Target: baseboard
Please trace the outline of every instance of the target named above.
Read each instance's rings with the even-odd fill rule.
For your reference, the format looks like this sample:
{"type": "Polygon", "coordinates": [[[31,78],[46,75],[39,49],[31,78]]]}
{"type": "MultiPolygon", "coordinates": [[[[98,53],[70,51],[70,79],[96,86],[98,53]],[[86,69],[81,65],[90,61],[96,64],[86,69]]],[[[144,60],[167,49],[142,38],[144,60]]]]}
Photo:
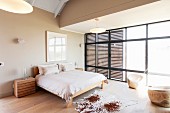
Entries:
{"type": "Polygon", "coordinates": [[[8,93],[4,93],[0,94],[0,98],[8,97],[9,96],[13,96],[13,92],[6,92],[8,93]]]}

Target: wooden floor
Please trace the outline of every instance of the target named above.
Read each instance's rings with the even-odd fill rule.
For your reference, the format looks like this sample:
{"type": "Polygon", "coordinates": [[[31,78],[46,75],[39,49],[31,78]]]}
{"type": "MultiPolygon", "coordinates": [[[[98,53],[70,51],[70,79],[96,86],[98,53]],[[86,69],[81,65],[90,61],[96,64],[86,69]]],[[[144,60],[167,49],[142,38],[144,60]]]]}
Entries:
{"type": "MultiPolygon", "coordinates": [[[[45,91],[38,91],[37,93],[21,98],[17,98],[13,96],[0,99],[0,113],[78,113],[74,110],[75,108],[73,107],[69,108],[65,108],[65,101],[58,97],[52,94],[45,91]]],[[[154,105],[150,103],[150,102],[147,95],[146,90],[136,91],[138,90],[129,89],[126,83],[122,83],[113,81],[109,81],[109,85],[105,86],[104,92],[106,92],[112,95],[114,95],[120,98],[126,98],[130,100],[137,100],[138,102],[138,104],[131,107],[125,109],[120,112],[121,113],[170,113],[170,108],[162,108],[154,105]]],[[[75,98],[74,101],[76,101],[88,95],[96,90],[101,90],[98,88],[96,88],[80,96],[75,98]]]]}

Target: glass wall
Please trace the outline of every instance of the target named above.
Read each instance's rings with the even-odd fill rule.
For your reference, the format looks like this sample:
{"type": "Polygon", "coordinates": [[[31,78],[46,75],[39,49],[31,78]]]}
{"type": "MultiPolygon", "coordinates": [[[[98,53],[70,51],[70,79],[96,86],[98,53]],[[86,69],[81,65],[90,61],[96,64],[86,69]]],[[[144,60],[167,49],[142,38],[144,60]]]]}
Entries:
{"type": "MultiPolygon", "coordinates": [[[[86,50],[86,54],[87,56],[89,50],[88,49],[90,45],[89,46],[90,43],[94,45],[95,45],[93,53],[93,57],[95,57],[95,59],[93,63],[94,65],[88,64],[88,62],[85,62],[86,66],[85,64],[87,70],[88,70],[90,66],[91,68],[95,69],[95,72],[101,73],[108,77],[110,79],[118,80],[122,81],[126,81],[127,75],[134,73],[143,75],[146,80],[148,85],[170,85],[170,62],[169,64],[170,58],[170,31],[169,33],[170,25],[170,19],[169,21],[165,21],[146,24],[116,29],[108,30],[108,32],[106,33],[96,34],[95,36],[96,40],[92,39],[88,41],[88,38],[86,38],[86,42],[85,46],[86,50]]],[[[91,57],[86,56],[85,60],[87,60],[91,57]]]]}

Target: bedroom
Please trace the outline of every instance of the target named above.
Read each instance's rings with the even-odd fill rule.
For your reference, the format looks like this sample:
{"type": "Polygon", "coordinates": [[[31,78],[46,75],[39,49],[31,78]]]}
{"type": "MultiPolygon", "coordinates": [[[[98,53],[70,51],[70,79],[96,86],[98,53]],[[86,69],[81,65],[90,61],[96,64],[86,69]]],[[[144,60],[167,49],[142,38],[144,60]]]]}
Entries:
{"type": "MultiPolygon", "coordinates": [[[[52,31],[58,33],[67,34],[67,58],[68,62],[76,63],[77,67],[84,68],[85,63],[84,60],[85,59],[84,52],[84,34],[78,33],[82,28],[86,28],[85,33],[88,33],[90,28],[87,27],[89,26],[93,27],[91,28],[95,27],[95,23],[93,18],[100,17],[115,11],[119,10],[125,10],[126,8],[125,6],[120,9],[110,10],[106,10],[105,12],[93,14],[90,15],[90,10],[100,10],[98,9],[89,8],[89,12],[85,12],[81,13],[76,9],[73,9],[73,12],[68,14],[69,6],[66,10],[68,4],[75,5],[70,2],[76,2],[76,0],[70,0],[66,6],[63,10],[64,15],[61,14],[59,19],[58,15],[55,19],[53,14],[35,7],[33,12],[29,14],[23,15],[16,14],[7,12],[2,10],[0,12],[0,27],[1,39],[0,62],[4,62],[4,66],[0,68],[0,97],[4,97],[6,96],[13,95],[13,90],[12,86],[15,79],[22,78],[24,77],[24,70],[26,69],[27,76],[32,75],[31,68],[34,66],[45,63],[46,59],[45,42],[45,31],[52,31]],[[60,25],[62,29],[66,29],[72,27],[71,31],[78,27],[77,33],[67,31],[65,30],[61,30],[59,27],[60,25]],[[25,42],[20,44],[15,39],[24,39],[25,42]],[[78,23],[89,19],[91,23],[86,23],[87,21],[83,23],[78,23]],[[88,26],[84,26],[82,25],[87,24],[88,26]],[[81,19],[77,17],[82,16],[81,19]],[[89,16],[81,15],[85,14],[89,16]],[[61,15],[63,19],[61,21],[61,15]],[[79,45],[83,45],[80,47],[79,45]]],[[[149,21],[143,23],[162,21],[169,19],[169,15],[165,12],[169,10],[167,5],[160,7],[159,14],[155,13],[151,17],[150,12],[151,14],[155,11],[149,10],[148,12],[150,16],[148,18],[144,18],[149,21]],[[158,17],[154,20],[148,20],[153,17],[154,17],[158,17]]],[[[117,19],[111,27],[115,27],[116,28],[121,27],[125,27],[131,25],[122,20],[117,19]]],[[[140,15],[136,16],[141,18],[134,19],[128,18],[130,24],[130,21],[134,25],[143,24],[137,21],[143,21],[140,15]]],[[[145,2],[149,1],[155,1],[153,0],[145,0],[145,2]]],[[[99,20],[99,24],[102,20],[102,17],[99,20]]],[[[34,4],[34,5],[38,4],[38,0],[34,4]]],[[[79,4],[80,6],[76,8],[84,7],[79,4]]],[[[99,3],[98,6],[102,6],[103,5],[99,3]]],[[[122,86],[116,85],[117,88],[122,86]]],[[[115,83],[108,84],[114,88],[111,84],[115,83]]],[[[123,88],[126,88],[127,83],[123,88]]],[[[59,102],[62,101],[58,98],[59,102]]],[[[169,0],[165,0],[166,3],[169,0]]],[[[95,3],[91,3],[92,6],[95,3]]],[[[117,85],[120,82],[116,82],[117,85]]],[[[83,3],[86,4],[85,0],[83,3]]],[[[144,2],[140,4],[145,4],[144,2]]],[[[133,7],[132,5],[128,7],[133,7]]],[[[89,5],[87,1],[87,5],[89,5]]],[[[75,8],[77,7],[71,6],[75,8]]],[[[108,7],[103,7],[106,8],[108,7]]],[[[110,29],[112,28],[107,28],[110,29]]],[[[51,97],[54,98],[56,97],[51,97]]]]}

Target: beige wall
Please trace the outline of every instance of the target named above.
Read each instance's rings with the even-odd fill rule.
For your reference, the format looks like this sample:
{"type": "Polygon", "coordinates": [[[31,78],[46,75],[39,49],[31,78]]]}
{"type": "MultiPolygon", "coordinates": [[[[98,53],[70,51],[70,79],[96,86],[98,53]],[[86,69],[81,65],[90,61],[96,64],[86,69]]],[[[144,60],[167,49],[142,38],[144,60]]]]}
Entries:
{"type": "Polygon", "coordinates": [[[68,26],[69,25],[84,21],[98,17],[103,16],[114,13],[128,9],[142,5],[150,3],[159,0],[70,0],[66,5],[60,16],[60,27],[68,26]]]}
{"type": "Polygon", "coordinates": [[[37,8],[34,8],[34,12],[30,14],[25,15],[15,14],[7,12],[0,10],[0,62],[4,62],[5,66],[4,67],[0,67],[0,97],[1,97],[12,94],[13,91],[12,86],[13,80],[18,78],[22,78],[23,76],[23,72],[24,68],[27,68],[28,74],[29,75],[31,75],[31,67],[35,65],[45,63],[45,31],[47,30],[67,34],[68,38],[67,39],[68,44],[67,55],[68,61],[77,62],[79,67],[83,67],[83,48],[79,48],[79,43],[83,43],[83,36],[84,35],[60,30],[59,27],[58,22],[58,18],[56,19],[54,18],[54,14],[41,10],[37,8]],[[25,44],[17,44],[15,41],[16,38],[21,38],[25,40],[25,44]]]}

